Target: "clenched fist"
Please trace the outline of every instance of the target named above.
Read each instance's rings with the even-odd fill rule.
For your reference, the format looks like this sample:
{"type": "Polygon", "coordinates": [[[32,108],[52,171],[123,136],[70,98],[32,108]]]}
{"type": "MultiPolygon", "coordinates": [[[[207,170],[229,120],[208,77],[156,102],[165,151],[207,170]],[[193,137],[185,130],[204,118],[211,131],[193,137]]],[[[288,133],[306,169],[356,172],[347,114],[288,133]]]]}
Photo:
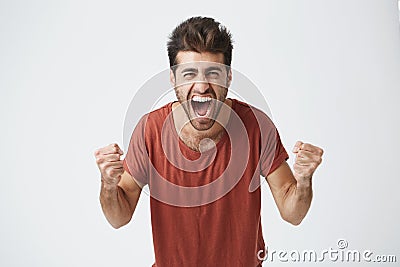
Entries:
{"type": "Polygon", "coordinates": [[[306,182],[306,183],[310,182],[313,174],[322,161],[323,150],[316,146],[298,141],[297,141],[293,149],[293,153],[295,153],[296,157],[293,169],[294,169],[294,176],[298,183],[306,182]]]}
{"type": "Polygon", "coordinates": [[[124,171],[123,166],[123,162],[120,158],[123,153],[117,144],[111,144],[107,146],[99,149],[95,151],[96,162],[98,166],[101,173],[101,180],[109,186],[117,186],[119,182],[124,171]]]}

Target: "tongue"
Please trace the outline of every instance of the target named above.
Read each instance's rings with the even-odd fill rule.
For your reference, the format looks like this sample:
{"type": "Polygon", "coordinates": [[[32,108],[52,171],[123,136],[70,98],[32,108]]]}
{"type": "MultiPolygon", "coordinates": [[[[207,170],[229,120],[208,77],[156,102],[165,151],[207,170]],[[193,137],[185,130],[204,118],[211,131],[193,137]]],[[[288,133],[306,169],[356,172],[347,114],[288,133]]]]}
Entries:
{"type": "Polygon", "coordinates": [[[195,112],[200,116],[202,116],[206,115],[210,102],[208,101],[204,102],[200,102],[192,101],[192,105],[195,112]]]}

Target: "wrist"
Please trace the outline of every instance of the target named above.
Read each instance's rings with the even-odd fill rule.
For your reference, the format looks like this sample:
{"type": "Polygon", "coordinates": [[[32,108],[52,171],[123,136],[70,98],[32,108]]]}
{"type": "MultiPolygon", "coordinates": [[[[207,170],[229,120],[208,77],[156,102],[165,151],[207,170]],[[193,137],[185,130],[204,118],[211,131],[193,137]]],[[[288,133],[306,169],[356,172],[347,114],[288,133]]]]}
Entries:
{"type": "Polygon", "coordinates": [[[297,179],[297,188],[302,188],[307,189],[312,187],[312,181],[311,177],[307,178],[303,178],[297,179]]]}
{"type": "Polygon", "coordinates": [[[109,191],[113,191],[117,189],[118,185],[119,184],[111,183],[109,182],[102,177],[101,178],[101,186],[105,189],[109,191]]]}

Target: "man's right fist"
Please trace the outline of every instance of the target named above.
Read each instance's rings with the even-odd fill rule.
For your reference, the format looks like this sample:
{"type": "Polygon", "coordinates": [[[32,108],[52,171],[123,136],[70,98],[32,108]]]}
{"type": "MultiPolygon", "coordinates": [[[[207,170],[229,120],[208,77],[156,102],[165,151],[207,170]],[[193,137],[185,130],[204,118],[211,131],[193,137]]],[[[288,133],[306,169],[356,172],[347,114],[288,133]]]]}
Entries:
{"type": "Polygon", "coordinates": [[[103,182],[110,186],[117,186],[119,182],[124,171],[123,166],[123,161],[119,159],[122,154],[123,156],[123,152],[118,145],[114,143],[102,148],[95,150],[94,154],[96,158],[96,162],[98,166],[101,173],[101,178],[103,182]]]}

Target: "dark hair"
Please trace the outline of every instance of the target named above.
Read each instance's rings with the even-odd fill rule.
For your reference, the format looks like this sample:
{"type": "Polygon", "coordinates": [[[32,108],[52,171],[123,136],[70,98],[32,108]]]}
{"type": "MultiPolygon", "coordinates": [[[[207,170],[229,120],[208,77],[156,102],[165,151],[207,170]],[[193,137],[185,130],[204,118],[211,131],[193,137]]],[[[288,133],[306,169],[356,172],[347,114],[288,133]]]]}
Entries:
{"type": "Polygon", "coordinates": [[[202,52],[221,53],[224,55],[224,64],[230,66],[232,58],[232,37],[229,31],[223,26],[212,18],[198,16],[190,18],[178,25],[173,31],[169,37],[169,41],[167,43],[167,47],[170,66],[171,67],[177,64],[176,58],[179,51],[192,51],[200,53],[202,52]]]}

